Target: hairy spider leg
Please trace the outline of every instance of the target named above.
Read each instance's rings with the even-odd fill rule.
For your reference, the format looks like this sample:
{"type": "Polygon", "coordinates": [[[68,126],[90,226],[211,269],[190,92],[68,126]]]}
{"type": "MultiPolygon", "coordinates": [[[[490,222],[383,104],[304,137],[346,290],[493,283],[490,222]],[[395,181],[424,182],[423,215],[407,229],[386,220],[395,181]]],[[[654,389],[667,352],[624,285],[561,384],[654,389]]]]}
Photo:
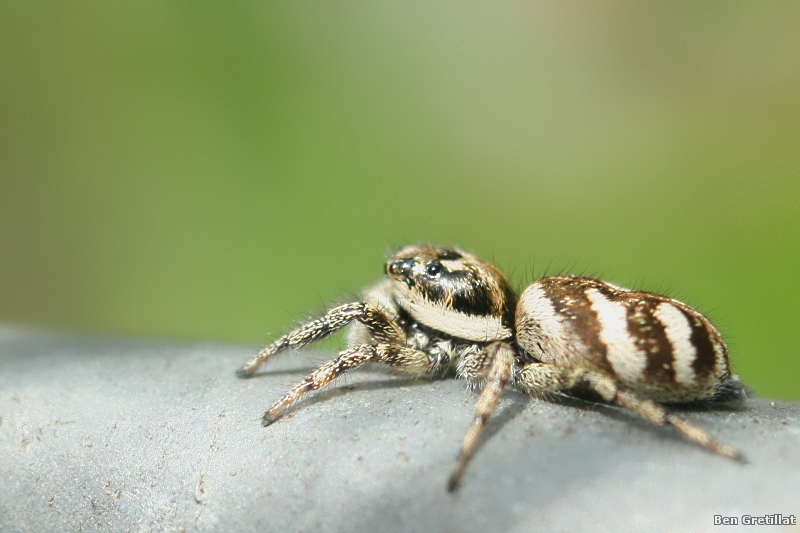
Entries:
{"type": "Polygon", "coordinates": [[[473,421],[464,439],[454,468],[448,481],[448,491],[453,492],[457,487],[461,477],[478,444],[480,436],[488,419],[494,411],[503,390],[512,376],[514,361],[514,350],[506,341],[496,341],[489,345],[483,350],[465,358],[463,364],[459,366],[459,373],[472,383],[486,380],[475,408],[473,421]],[[485,371],[488,367],[488,377],[485,371]]]}
{"type": "Polygon", "coordinates": [[[396,344],[381,343],[374,345],[365,344],[340,352],[337,358],[323,365],[289,391],[264,414],[262,420],[262,425],[267,426],[282,416],[286,409],[310,391],[317,390],[329,384],[342,374],[359,366],[368,361],[385,364],[401,372],[412,374],[421,374],[427,372],[429,365],[429,360],[426,353],[396,344]]]}
{"type": "Polygon", "coordinates": [[[744,460],[743,456],[738,450],[711,437],[707,432],[665,409],[661,404],[641,396],[632,391],[620,388],[614,379],[597,372],[579,368],[566,368],[549,364],[534,362],[522,367],[516,378],[516,384],[531,393],[541,393],[565,391],[580,386],[586,386],[601,396],[605,401],[616,404],[632,411],[649,422],[659,426],[670,425],[689,439],[717,454],[735,460],[744,460]]]}
{"type": "Polygon", "coordinates": [[[246,378],[250,376],[266,361],[283,351],[289,349],[298,349],[329,336],[356,320],[362,322],[367,328],[372,338],[377,342],[397,344],[405,344],[406,338],[401,328],[381,311],[372,305],[362,302],[354,302],[339,306],[329,311],[322,317],[309,321],[291,332],[281,337],[258,353],[253,359],[237,371],[236,375],[241,378],[246,378]]]}

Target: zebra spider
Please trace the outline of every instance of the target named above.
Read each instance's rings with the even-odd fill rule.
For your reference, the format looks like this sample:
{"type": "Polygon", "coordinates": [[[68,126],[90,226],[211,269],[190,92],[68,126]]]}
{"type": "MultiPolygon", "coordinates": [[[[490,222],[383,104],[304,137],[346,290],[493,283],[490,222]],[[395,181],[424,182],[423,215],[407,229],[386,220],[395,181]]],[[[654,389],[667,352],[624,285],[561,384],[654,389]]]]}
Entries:
{"type": "Polygon", "coordinates": [[[552,276],[534,282],[518,298],[505,275],[497,267],[459,249],[417,245],[404,248],[388,259],[385,268],[387,279],[365,291],[363,300],[335,307],[322,317],[306,323],[269,345],[236,373],[240,377],[248,377],[265,361],[285,350],[304,347],[352,323],[347,348],[289,391],[262,415],[264,427],[279,419],[289,406],[309,392],[324,387],[341,374],[366,362],[382,363],[401,372],[418,375],[433,372],[445,366],[455,366],[457,375],[481,390],[472,423],[466,435],[448,483],[448,491],[454,491],[504,388],[508,384],[533,395],[589,389],[605,401],[628,409],[658,426],[669,425],[708,450],[732,459],[743,458],[737,450],[712,438],[707,432],[665,409],[661,404],[729,400],[745,396],[739,377],[730,373],[726,344],[713,324],[698,311],[674,299],[652,293],[627,290],[596,279],[572,276],[552,276]]]}

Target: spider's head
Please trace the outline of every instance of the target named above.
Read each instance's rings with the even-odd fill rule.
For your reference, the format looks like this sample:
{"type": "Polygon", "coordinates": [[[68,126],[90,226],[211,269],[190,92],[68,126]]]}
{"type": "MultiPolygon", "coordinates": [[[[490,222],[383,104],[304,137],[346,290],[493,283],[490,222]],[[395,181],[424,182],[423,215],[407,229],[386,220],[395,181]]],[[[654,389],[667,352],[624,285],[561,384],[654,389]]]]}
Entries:
{"type": "Polygon", "coordinates": [[[480,342],[486,342],[507,338],[513,335],[513,316],[516,298],[505,275],[493,265],[455,248],[441,248],[425,245],[414,245],[402,249],[387,260],[386,271],[392,282],[396,302],[416,320],[428,327],[455,337],[480,342]]]}

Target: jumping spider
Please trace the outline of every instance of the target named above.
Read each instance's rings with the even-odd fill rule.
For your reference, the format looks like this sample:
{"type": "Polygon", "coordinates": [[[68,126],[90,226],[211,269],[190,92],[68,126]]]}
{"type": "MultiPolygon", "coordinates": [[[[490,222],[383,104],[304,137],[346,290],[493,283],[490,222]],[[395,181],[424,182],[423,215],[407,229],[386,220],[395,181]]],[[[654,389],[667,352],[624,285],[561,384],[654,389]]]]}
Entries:
{"type": "Polygon", "coordinates": [[[261,364],[284,350],[304,347],[352,323],[347,348],[289,391],[262,416],[264,427],[279,419],[288,407],[309,392],[324,387],[345,372],[368,362],[383,363],[398,371],[416,375],[433,372],[447,364],[455,364],[457,375],[481,390],[472,424],[466,434],[447,488],[454,491],[475,449],[479,436],[507,384],[533,395],[588,389],[606,401],[628,409],[656,425],[671,425],[685,436],[713,452],[732,459],[743,458],[737,450],[712,438],[707,432],[665,409],[661,404],[727,400],[743,396],[743,389],[738,376],[731,375],[726,346],[718,330],[706,317],[682,302],[657,294],[627,290],[599,280],[573,276],[552,276],[534,282],[517,298],[507,278],[497,267],[459,249],[417,245],[401,249],[386,262],[387,279],[366,291],[363,300],[339,306],[273,342],[237,372],[238,377],[249,377],[261,364]]]}

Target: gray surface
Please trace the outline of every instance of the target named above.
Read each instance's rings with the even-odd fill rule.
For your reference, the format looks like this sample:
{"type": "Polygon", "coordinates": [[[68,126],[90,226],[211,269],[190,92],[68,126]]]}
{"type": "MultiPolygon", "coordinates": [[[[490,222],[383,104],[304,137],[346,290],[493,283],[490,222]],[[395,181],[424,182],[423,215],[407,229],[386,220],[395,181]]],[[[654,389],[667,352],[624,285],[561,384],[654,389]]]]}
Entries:
{"type": "MultiPolygon", "coordinates": [[[[750,400],[742,410],[683,411],[686,416],[747,453],[750,463],[742,465],[714,456],[665,429],[653,428],[615,409],[579,402],[557,405],[510,392],[504,396],[483,445],[465,474],[460,492],[452,496],[445,491],[446,477],[470,419],[476,396],[455,380],[410,380],[373,371],[356,371],[327,392],[318,393],[274,425],[263,429],[259,422],[263,410],[329,354],[291,355],[276,360],[251,380],[237,380],[233,372],[251,355],[254,348],[212,345],[189,345],[44,334],[6,327],[0,332],[0,531],[476,531],[715,531],[713,515],[800,514],[800,405],[784,401],[750,400]]],[[[770,531],[800,531],[796,528],[766,527],[770,531]]]]}

